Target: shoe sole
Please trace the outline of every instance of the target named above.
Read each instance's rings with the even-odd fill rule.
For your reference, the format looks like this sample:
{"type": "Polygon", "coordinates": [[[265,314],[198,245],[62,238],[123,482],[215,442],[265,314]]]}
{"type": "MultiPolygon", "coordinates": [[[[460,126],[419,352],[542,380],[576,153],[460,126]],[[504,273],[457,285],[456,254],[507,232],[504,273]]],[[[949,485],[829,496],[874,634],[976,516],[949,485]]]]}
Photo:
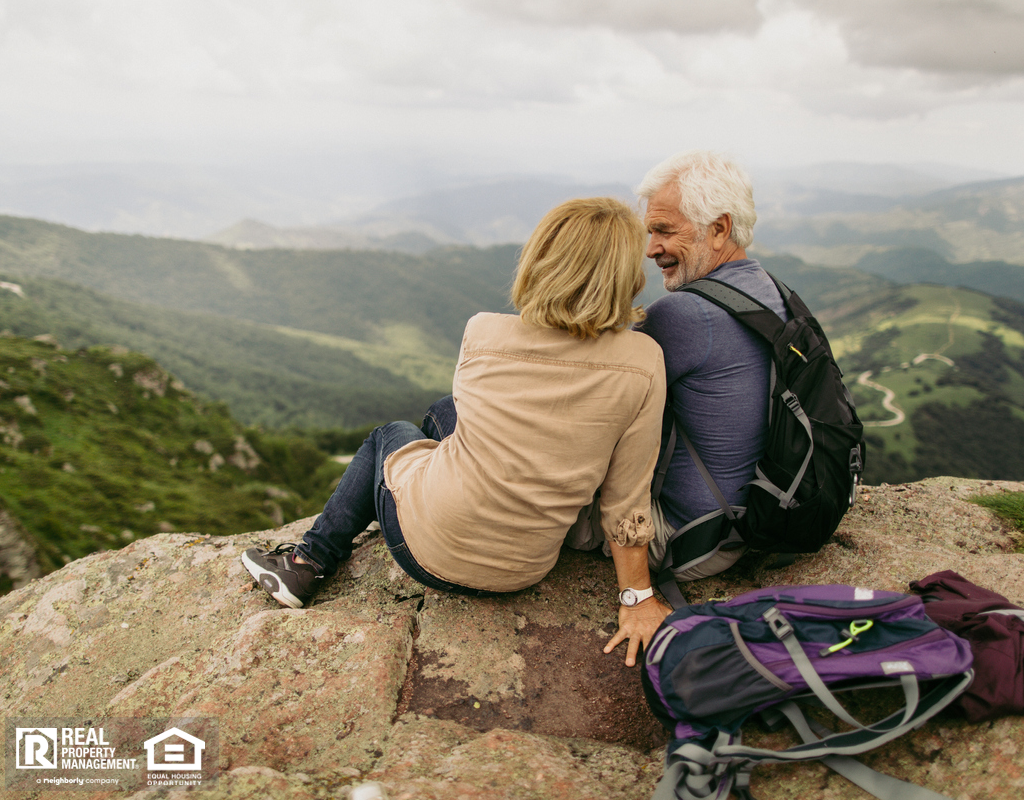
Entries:
{"type": "Polygon", "coordinates": [[[303,601],[293,595],[277,576],[274,572],[266,569],[250,559],[246,552],[241,555],[241,561],[254,580],[277,601],[284,606],[297,609],[304,606],[303,601]]]}

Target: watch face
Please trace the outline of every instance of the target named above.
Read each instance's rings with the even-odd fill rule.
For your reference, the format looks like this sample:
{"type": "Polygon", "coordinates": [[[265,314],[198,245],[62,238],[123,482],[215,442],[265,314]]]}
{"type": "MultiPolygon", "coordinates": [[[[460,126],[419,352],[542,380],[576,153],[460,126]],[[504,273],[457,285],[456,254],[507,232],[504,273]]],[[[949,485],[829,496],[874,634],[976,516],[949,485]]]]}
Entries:
{"type": "Polygon", "coordinates": [[[631,589],[625,589],[620,594],[620,601],[623,605],[628,606],[636,605],[637,601],[637,594],[631,589]]]}

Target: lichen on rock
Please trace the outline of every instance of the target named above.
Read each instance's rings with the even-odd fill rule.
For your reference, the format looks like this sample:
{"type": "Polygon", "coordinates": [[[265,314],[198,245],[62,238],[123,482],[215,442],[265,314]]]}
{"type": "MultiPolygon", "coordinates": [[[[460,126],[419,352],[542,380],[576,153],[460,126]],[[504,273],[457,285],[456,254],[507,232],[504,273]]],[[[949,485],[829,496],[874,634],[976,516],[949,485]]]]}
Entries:
{"type": "MultiPolygon", "coordinates": [[[[225,537],[180,533],[161,534],[89,556],[0,597],[0,658],[5,676],[0,705],[4,718],[211,717],[219,720],[219,778],[198,797],[346,798],[353,786],[375,780],[392,800],[649,798],[661,773],[665,735],[645,706],[636,669],[625,668],[623,648],[606,657],[600,650],[617,623],[616,581],[611,562],[599,554],[564,551],[552,573],[536,586],[510,595],[478,599],[442,594],[418,585],[395,566],[375,529],[363,535],[351,560],[308,608],[283,609],[254,585],[238,559],[246,547],[298,540],[310,519],[271,530],[225,537]]],[[[682,587],[690,603],[728,596],[765,585],[843,583],[907,592],[909,582],[947,568],[1024,606],[1024,558],[1015,532],[966,498],[974,494],[1023,489],[1024,484],[938,478],[900,486],[867,487],[830,544],[782,569],[769,569],[771,558],[750,554],[725,574],[682,587]]],[[[1024,789],[1024,724],[1017,716],[973,726],[948,709],[920,729],[861,758],[874,767],[961,800],[1020,796],[1024,789]]],[[[762,800],[864,797],[861,791],[820,764],[763,766],[754,771],[752,790],[762,800]]],[[[751,727],[748,741],[784,745],[792,735],[751,727]]],[[[162,790],[135,792],[133,799],[185,796],[162,790]]],[[[84,792],[75,796],[100,799],[111,794],[84,792]]]]}

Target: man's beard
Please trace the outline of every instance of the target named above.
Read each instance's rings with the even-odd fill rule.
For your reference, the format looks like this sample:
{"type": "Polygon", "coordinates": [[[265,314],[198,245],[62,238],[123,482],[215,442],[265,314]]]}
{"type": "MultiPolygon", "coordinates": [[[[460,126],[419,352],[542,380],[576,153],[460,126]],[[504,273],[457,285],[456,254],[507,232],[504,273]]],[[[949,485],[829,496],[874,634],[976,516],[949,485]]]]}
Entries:
{"type": "Polygon", "coordinates": [[[714,253],[706,241],[701,241],[698,247],[690,251],[684,260],[676,262],[675,273],[672,277],[664,276],[664,288],[669,291],[674,291],[684,285],[704,277],[714,269],[714,253]]]}

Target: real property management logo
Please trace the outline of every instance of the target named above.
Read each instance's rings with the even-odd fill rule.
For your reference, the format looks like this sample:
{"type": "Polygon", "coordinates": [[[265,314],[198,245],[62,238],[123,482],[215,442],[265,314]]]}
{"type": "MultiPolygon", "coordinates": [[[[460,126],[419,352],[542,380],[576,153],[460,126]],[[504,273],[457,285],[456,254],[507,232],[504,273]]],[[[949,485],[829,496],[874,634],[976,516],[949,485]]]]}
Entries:
{"type": "Polygon", "coordinates": [[[16,727],[16,769],[133,769],[137,764],[136,758],[116,758],[117,747],[110,745],[104,728],[84,727],[16,727]]]}
{"type": "Polygon", "coordinates": [[[216,765],[217,735],[216,719],[166,720],[119,718],[98,721],[58,720],[7,720],[6,788],[63,789],[112,787],[127,789],[142,786],[186,787],[203,785],[214,778],[212,771],[204,768],[204,761],[216,765]]]}
{"type": "Polygon", "coordinates": [[[56,769],[58,728],[16,728],[16,769],[56,769]]]}

